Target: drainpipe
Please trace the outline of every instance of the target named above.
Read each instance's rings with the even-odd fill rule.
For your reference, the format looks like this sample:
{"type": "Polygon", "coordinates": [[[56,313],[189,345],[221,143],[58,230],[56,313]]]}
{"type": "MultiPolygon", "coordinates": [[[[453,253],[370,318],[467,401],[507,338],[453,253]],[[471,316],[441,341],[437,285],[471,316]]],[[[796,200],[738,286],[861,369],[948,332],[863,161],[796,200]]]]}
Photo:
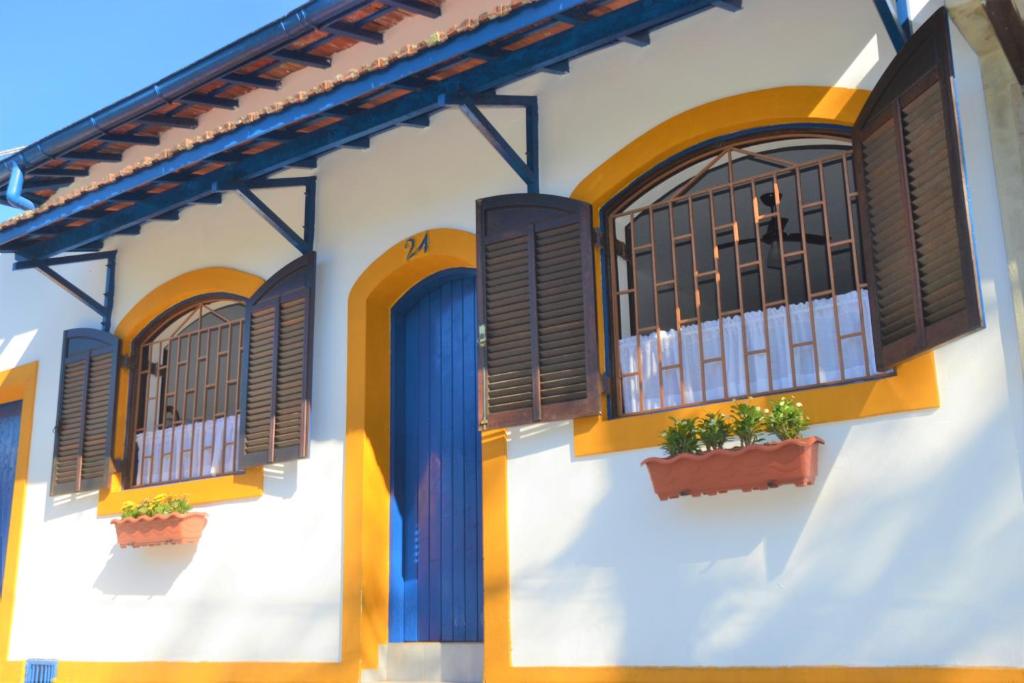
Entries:
{"type": "Polygon", "coordinates": [[[24,178],[24,174],[17,163],[12,163],[6,193],[6,203],[10,206],[27,210],[31,210],[35,208],[35,204],[31,201],[21,195],[24,178]]]}

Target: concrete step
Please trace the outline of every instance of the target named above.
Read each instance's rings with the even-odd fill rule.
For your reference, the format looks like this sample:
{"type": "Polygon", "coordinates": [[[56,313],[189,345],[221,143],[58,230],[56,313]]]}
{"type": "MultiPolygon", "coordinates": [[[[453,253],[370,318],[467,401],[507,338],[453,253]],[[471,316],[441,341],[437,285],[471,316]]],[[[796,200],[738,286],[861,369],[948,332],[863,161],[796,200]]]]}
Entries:
{"type": "Polygon", "coordinates": [[[483,671],[483,648],[481,643],[391,643],[380,647],[379,668],[374,671],[362,671],[361,683],[482,683],[483,671]]]}

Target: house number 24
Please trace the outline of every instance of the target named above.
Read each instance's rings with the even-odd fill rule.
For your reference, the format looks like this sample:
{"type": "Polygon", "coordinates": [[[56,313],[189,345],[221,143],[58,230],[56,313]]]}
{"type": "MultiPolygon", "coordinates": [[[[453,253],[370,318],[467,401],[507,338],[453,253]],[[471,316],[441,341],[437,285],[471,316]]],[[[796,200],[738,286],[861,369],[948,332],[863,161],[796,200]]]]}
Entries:
{"type": "Polygon", "coordinates": [[[429,250],[429,232],[425,232],[420,236],[414,236],[407,239],[404,243],[406,254],[406,260],[409,260],[421,253],[427,253],[429,250]]]}

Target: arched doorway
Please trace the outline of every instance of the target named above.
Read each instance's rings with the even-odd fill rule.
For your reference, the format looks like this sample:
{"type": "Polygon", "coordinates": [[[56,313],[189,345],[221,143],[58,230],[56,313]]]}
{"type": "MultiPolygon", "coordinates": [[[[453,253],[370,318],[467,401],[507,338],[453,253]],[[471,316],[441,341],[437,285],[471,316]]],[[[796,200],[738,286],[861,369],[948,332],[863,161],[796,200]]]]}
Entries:
{"type": "Polygon", "coordinates": [[[441,271],[423,280],[402,297],[392,309],[391,436],[391,524],[389,630],[390,642],[482,642],[483,618],[481,488],[481,446],[477,423],[475,270],[458,268],[441,271]]]}

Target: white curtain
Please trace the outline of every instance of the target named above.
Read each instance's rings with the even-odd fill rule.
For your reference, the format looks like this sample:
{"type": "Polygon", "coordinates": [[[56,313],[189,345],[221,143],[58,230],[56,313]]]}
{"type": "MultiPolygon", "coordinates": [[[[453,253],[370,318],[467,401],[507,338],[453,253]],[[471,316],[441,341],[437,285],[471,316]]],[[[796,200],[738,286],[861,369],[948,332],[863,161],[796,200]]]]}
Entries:
{"type": "Polygon", "coordinates": [[[813,337],[810,306],[806,303],[768,308],[766,317],[762,311],[754,311],[717,320],[684,326],[681,330],[663,331],[642,335],[638,343],[636,335],[621,339],[618,346],[620,373],[640,373],[623,379],[623,406],[626,414],[789,389],[865,377],[876,373],[868,295],[864,290],[815,300],[813,304],[813,337]],[[661,367],[679,364],[680,345],[682,352],[682,376],[676,367],[659,372],[658,344],[661,348],[661,367]],[[840,354],[840,337],[857,333],[864,329],[867,342],[859,335],[842,339],[840,354]],[[744,326],[746,330],[747,366],[744,370],[744,326]],[[765,348],[765,317],[771,370],[765,348]],[[817,345],[793,346],[791,359],[791,345],[808,342],[817,339],[817,345]],[[643,403],[641,407],[641,380],[643,403]]]}
{"type": "Polygon", "coordinates": [[[150,430],[136,435],[137,456],[136,486],[165,483],[183,478],[195,478],[232,472],[236,471],[236,439],[239,416],[234,415],[161,429],[150,430]]]}

